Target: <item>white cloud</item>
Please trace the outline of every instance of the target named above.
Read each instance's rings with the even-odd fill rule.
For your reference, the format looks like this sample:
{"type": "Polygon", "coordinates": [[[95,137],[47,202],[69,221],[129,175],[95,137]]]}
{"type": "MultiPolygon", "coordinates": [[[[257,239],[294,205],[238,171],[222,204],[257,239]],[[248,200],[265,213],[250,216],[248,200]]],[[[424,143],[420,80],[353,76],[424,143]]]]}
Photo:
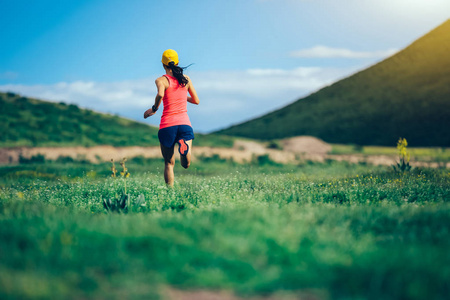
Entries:
{"type": "MultiPolygon", "coordinates": [[[[301,97],[354,72],[355,68],[340,69],[336,68],[301,67],[289,70],[277,69],[253,69],[237,71],[209,71],[188,73],[192,79],[201,101],[199,106],[188,105],[189,114],[195,130],[199,132],[207,132],[221,128],[259,116],[283,106],[301,97]]],[[[156,90],[153,77],[144,79],[115,82],[97,82],[87,81],[63,82],[50,85],[6,85],[0,86],[0,90],[16,92],[23,95],[51,101],[74,103],[80,106],[102,112],[116,113],[129,118],[143,122],[142,113],[153,104],[156,90]]],[[[148,119],[145,122],[154,125],[159,125],[160,112],[156,117],[148,119]]]]}
{"type": "Polygon", "coordinates": [[[338,78],[349,72],[349,69],[306,67],[301,67],[293,69],[251,69],[239,71],[214,71],[194,73],[191,76],[196,86],[196,88],[205,92],[211,92],[225,94],[236,94],[254,97],[270,98],[276,96],[281,92],[289,90],[298,93],[315,90],[334,81],[338,78]]]}
{"type": "Polygon", "coordinates": [[[396,49],[391,49],[380,51],[374,51],[370,52],[366,51],[354,51],[349,49],[341,48],[335,48],[319,45],[314,47],[290,52],[290,57],[313,58],[353,58],[357,59],[362,58],[383,58],[388,57],[394,54],[399,51],[396,49]]]}
{"type": "Polygon", "coordinates": [[[84,107],[99,109],[105,111],[122,107],[129,101],[133,101],[133,105],[144,106],[148,101],[148,95],[155,92],[154,79],[141,79],[141,80],[114,82],[94,82],[88,81],[62,82],[51,85],[18,85],[12,84],[0,86],[1,90],[15,91],[27,96],[39,98],[52,101],[64,101],[77,104],[84,107]]]}

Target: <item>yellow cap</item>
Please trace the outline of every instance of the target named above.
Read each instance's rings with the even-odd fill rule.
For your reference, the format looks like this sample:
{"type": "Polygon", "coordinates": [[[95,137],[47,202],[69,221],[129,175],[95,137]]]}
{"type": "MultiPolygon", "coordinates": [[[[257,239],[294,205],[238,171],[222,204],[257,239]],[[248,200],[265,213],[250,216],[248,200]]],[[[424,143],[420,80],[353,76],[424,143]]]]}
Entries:
{"type": "Polygon", "coordinates": [[[167,49],[169,50],[164,51],[162,57],[162,62],[163,64],[168,66],[170,62],[172,62],[173,61],[175,65],[177,65],[179,61],[178,59],[178,55],[176,51],[171,49],[167,49]]]}

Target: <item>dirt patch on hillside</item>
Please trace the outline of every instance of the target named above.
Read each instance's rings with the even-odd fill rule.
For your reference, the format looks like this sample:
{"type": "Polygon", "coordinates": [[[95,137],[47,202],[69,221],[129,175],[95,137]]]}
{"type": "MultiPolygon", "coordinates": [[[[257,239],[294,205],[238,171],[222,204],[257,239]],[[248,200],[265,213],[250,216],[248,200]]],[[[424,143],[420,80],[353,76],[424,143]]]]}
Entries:
{"type": "Polygon", "coordinates": [[[237,140],[234,142],[233,149],[236,150],[245,151],[250,152],[256,154],[265,154],[267,150],[264,144],[252,141],[241,140],[237,140]]]}
{"type": "Polygon", "coordinates": [[[332,146],[321,140],[317,138],[310,136],[300,136],[282,140],[280,143],[282,146],[283,150],[290,152],[296,153],[315,154],[320,154],[324,155],[332,151],[332,146]]]}

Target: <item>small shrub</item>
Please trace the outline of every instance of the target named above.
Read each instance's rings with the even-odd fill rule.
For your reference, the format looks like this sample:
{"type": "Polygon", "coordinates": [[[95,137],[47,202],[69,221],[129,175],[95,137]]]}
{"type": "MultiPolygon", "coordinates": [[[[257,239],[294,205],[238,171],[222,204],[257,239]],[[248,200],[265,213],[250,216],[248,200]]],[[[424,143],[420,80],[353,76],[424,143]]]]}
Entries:
{"type": "Polygon", "coordinates": [[[23,157],[21,154],[19,157],[19,163],[23,164],[40,163],[45,163],[46,160],[44,155],[40,154],[38,154],[29,158],[23,157]]]}
{"type": "Polygon", "coordinates": [[[343,192],[338,191],[330,194],[325,194],[323,198],[323,202],[326,203],[335,203],[342,204],[350,202],[346,194],[343,192]]]}
{"type": "Polygon", "coordinates": [[[74,104],[70,104],[68,107],[69,111],[76,112],[80,111],[79,107],[78,106],[74,104]]]}
{"type": "Polygon", "coordinates": [[[272,149],[281,150],[283,149],[279,143],[275,141],[270,141],[267,146],[268,149],[272,149]]]}
{"type": "MultiPolygon", "coordinates": [[[[127,159],[124,157],[120,163],[122,170],[119,174],[123,181],[124,185],[120,192],[116,194],[114,198],[103,198],[103,206],[107,211],[121,213],[126,213],[130,212],[134,209],[135,211],[141,207],[145,205],[145,197],[141,194],[132,202],[130,196],[127,191],[127,179],[130,175],[126,166],[127,159]]],[[[111,177],[116,179],[117,170],[113,159],[111,159],[111,177]]]]}
{"type": "Polygon", "coordinates": [[[127,212],[128,210],[128,195],[124,194],[123,194],[119,197],[117,197],[113,199],[107,198],[108,199],[103,199],[103,204],[104,208],[108,211],[121,213],[122,212],[127,212]]]}
{"type": "Polygon", "coordinates": [[[361,145],[353,145],[353,151],[357,153],[362,153],[363,151],[363,146],[361,145]]]}
{"type": "Polygon", "coordinates": [[[397,144],[397,147],[399,155],[399,162],[395,165],[393,165],[394,170],[398,172],[403,172],[410,171],[411,167],[409,163],[410,159],[410,155],[408,151],[407,150],[407,146],[408,144],[406,139],[402,138],[400,138],[397,144]]]}
{"type": "Polygon", "coordinates": [[[265,155],[260,155],[256,157],[256,162],[259,166],[270,165],[279,165],[279,164],[273,161],[268,154],[263,154],[265,155]]]}
{"type": "Polygon", "coordinates": [[[72,157],[68,156],[59,156],[56,160],[56,162],[61,163],[73,163],[75,161],[72,157]]]}
{"type": "Polygon", "coordinates": [[[218,162],[220,163],[227,162],[227,159],[223,158],[222,158],[217,154],[213,154],[212,156],[208,156],[200,155],[198,157],[199,160],[206,163],[218,162]]]}
{"type": "Polygon", "coordinates": [[[82,164],[90,164],[90,162],[86,157],[86,155],[84,155],[78,154],[76,158],[77,162],[81,163],[82,164]]]}

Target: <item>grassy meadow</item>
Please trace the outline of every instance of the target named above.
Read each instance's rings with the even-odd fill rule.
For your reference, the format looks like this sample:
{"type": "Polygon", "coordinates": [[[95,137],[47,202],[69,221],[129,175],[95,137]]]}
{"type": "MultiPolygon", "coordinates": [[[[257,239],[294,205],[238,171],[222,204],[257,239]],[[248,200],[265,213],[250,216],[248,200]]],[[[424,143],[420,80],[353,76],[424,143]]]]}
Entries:
{"type": "Polygon", "coordinates": [[[214,157],[197,161],[188,171],[176,166],[176,183],[173,189],[166,188],[162,175],[163,160],[138,158],[127,162],[130,178],[111,178],[110,163],[95,164],[63,161],[0,166],[0,299],[83,298],[118,299],[128,298],[165,299],[165,289],[233,291],[239,297],[264,296],[289,299],[308,297],[319,299],[446,299],[450,292],[448,281],[450,274],[450,174],[448,169],[414,169],[410,172],[396,173],[392,168],[333,162],[322,164],[307,162],[297,165],[280,165],[262,158],[244,166],[214,157]],[[123,197],[126,189],[128,207],[107,212],[103,204],[105,199],[115,200],[123,197]]]}

